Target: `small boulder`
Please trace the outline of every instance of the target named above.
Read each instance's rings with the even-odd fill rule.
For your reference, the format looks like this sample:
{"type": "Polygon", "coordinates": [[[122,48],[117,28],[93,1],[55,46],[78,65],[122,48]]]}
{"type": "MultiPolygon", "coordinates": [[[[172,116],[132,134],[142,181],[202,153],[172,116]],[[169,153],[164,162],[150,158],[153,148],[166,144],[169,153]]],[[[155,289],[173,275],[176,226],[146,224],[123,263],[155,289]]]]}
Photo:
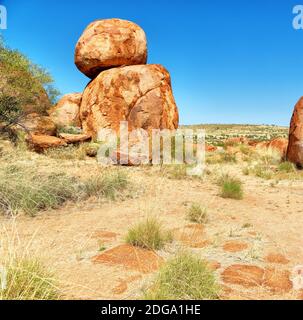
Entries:
{"type": "Polygon", "coordinates": [[[27,145],[28,143],[29,148],[39,153],[40,153],[46,150],[46,149],[59,147],[66,146],[66,142],[62,139],[53,136],[41,135],[29,135],[26,139],[27,145]]]}

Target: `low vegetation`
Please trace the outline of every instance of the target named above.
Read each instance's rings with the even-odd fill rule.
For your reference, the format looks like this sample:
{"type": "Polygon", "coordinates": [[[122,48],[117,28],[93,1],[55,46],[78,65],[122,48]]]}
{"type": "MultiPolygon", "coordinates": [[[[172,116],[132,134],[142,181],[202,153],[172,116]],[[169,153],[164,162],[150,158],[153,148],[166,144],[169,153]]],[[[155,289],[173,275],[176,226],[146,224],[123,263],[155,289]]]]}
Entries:
{"type": "Polygon", "coordinates": [[[238,179],[226,174],[227,175],[220,176],[222,177],[218,180],[218,184],[221,188],[220,195],[223,198],[227,198],[232,199],[239,200],[243,199],[243,189],[242,182],[238,179]]]}
{"type": "Polygon", "coordinates": [[[191,254],[187,253],[179,253],[178,255],[166,263],[160,270],[155,282],[145,293],[144,299],[149,300],[206,300],[217,299],[219,290],[214,274],[208,267],[206,262],[191,254]]]}
{"type": "Polygon", "coordinates": [[[140,222],[129,230],[126,238],[126,242],[132,245],[151,250],[159,250],[163,248],[166,244],[172,241],[172,236],[171,232],[165,230],[160,222],[154,217],[149,217],[144,221],[140,222]]]}
{"type": "Polygon", "coordinates": [[[188,211],[187,216],[188,220],[195,223],[204,224],[208,222],[207,210],[206,208],[202,208],[200,204],[196,203],[195,203],[193,204],[192,204],[188,211]]]}
{"type": "Polygon", "coordinates": [[[127,177],[119,171],[99,173],[88,179],[82,180],[77,177],[71,176],[59,171],[47,172],[49,173],[40,172],[30,167],[13,165],[9,165],[1,168],[0,173],[0,211],[6,214],[16,214],[22,212],[32,216],[41,210],[56,208],[63,204],[69,200],[76,201],[83,200],[92,196],[115,199],[118,193],[123,191],[126,187],[128,182],[127,177]]]}
{"type": "Polygon", "coordinates": [[[39,260],[31,258],[15,258],[6,265],[5,264],[6,276],[6,286],[4,282],[2,284],[4,288],[0,290],[0,299],[3,300],[59,300],[59,293],[54,276],[39,260]]]}

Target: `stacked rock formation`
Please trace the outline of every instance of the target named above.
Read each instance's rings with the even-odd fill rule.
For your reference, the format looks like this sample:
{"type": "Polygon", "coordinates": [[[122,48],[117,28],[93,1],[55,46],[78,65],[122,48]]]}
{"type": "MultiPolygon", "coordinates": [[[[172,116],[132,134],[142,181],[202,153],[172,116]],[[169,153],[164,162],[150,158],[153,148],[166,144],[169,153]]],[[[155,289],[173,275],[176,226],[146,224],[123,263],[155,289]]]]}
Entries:
{"type": "Polygon", "coordinates": [[[139,26],[132,22],[118,19],[110,19],[94,21],[85,29],[76,46],[75,53],[75,64],[79,70],[91,79],[83,93],[75,93],[64,96],[55,107],[49,110],[49,116],[57,127],[78,127],[84,135],[96,138],[100,129],[110,128],[118,132],[121,121],[127,121],[130,130],[143,128],[148,131],[152,129],[177,129],[179,120],[178,111],[173,95],[170,76],[168,72],[163,66],[156,64],[147,64],[147,43],[145,33],[139,26]]]}
{"type": "Polygon", "coordinates": [[[80,107],[80,120],[84,133],[96,137],[100,129],[107,128],[118,130],[121,121],[128,121],[130,130],[140,128],[147,129],[176,129],[178,125],[178,112],[172,92],[170,76],[166,69],[160,65],[147,65],[147,45],[145,33],[140,27],[131,22],[118,19],[96,21],[90,24],[80,38],[76,46],[75,55],[75,63],[79,70],[92,79],[84,91],[80,107]]]}
{"type": "Polygon", "coordinates": [[[289,142],[287,152],[287,160],[295,164],[299,168],[303,169],[303,96],[295,106],[293,114],[290,125],[289,142]]]}

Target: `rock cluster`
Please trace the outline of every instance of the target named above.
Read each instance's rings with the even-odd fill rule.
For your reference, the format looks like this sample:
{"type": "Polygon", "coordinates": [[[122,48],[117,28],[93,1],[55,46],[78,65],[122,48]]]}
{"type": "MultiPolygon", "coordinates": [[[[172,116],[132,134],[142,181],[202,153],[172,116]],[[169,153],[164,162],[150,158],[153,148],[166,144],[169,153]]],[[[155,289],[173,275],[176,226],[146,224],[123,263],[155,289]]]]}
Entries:
{"type": "Polygon", "coordinates": [[[118,132],[121,121],[128,121],[129,130],[136,129],[177,129],[179,120],[178,111],[173,95],[170,76],[168,72],[163,66],[156,64],[147,65],[147,45],[145,33],[139,26],[131,22],[118,19],[109,19],[92,22],[85,30],[76,45],[75,54],[75,63],[78,69],[91,79],[83,93],[74,93],[66,95],[59,101],[57,105],[48,111],[49,115],[44,121],[48,120],[54,126],[48,125],[48,131],[30,130],[40,138],[29,139],[31,145],[36,151],[55,144],[63,145],[72,141],[81,142],[89,137],[96,138],[100,129],[110,128],[118,132]],[[77,128],[84,136],[58,136],[62,141],[46,138],[43,143],[43,135],[55,135],[53,127],[60,128],[77,128]],[[40,146],[35,145],[40,141],[40,146]]]}

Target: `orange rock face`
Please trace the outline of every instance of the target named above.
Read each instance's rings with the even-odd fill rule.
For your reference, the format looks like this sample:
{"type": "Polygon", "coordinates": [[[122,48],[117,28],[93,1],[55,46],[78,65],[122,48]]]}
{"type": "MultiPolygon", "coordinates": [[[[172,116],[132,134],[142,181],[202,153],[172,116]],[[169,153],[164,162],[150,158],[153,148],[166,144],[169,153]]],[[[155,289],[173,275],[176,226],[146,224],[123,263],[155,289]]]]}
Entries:
{"type": "Polygon", "coordinates": [[[123,66],[146,64],[147,60],[147,44],[145,32],[137,25],[135,23],[118,19],[110,19],[106,20],[100,20],[92,22],[83,33],[76,46],[75,55],[75,63],[79,70],[93,80],[101,71],[111,68],[123,66]]]}
{"type": "Polygon", "coordinates": [[[62,139],[56,137],[44,135],[32,135],[27,137],[27,142],[30,148],[37,152],[42,152],[47,149],[52,148],[58,147],[67,145],[66,144],[66,142],[62,139]]]}
{"type": "Polygon", "coordinates": [[[69,94],[64,96],[57,104],[57,105],[48,111],[51,118],[54,123],[59,127],[71,127],[69,126],[77,127],[81,127],[79,112],[82,95],[81,93],[75,93],[69,94]]]}
{"type": "Polygon", "coordinates": [[[303,165],[303,96],[298,102],[295,107],[291,121],[290,125],[289,142],[289,143],[287,151],[287,160],[295,164],[302,169],[303,165]]]}
{"type": "Polygon", "coordinates": [[[129,130],[140,128],[147,130],[154,129],[174,129],[178,127],[178,110],[172,93],[170,75],[161,65],[137,65],[111,69],[103,72],[87,86],[83,94],[80,110],[80,116],[84,133],[97,137],[99,129],[108,128],[118,131],[120,126],[120,121],[128,121],[129,130]]]}

